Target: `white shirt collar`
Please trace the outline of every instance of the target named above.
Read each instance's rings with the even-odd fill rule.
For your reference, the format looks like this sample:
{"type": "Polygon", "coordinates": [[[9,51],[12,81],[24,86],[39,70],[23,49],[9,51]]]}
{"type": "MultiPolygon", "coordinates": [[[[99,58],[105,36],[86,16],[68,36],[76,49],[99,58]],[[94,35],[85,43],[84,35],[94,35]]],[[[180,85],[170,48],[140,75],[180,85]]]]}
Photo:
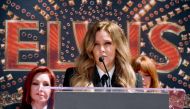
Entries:
{"type": "MultiPolygon", "coordinates": [[[[32,104],[31,103],[32,109],[36,109],[36,107],[32,104]]],[[[48,106],[46,104],[43,108],[43,109],[47,109],[48,106]]]]}
{"type": "MultiPolygon", "coordinates": [[[[108,74],[107,73],[100,69],[101,68],[96,65],[98,73],[99,73],[100,79],[104,74],[108,74]]],[[[110,75],[110,80],[112,80],[112,77],[115,69],[115,65],[108,71],[109,77],[110,75]]]]}

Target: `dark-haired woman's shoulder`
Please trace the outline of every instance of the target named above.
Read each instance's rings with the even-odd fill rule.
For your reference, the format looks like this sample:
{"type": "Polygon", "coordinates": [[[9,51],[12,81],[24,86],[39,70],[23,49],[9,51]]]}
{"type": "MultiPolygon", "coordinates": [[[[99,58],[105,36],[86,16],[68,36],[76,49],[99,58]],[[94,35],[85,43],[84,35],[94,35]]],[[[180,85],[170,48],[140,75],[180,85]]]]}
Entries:
{"type": "Polygon", "coordinates": [[[21,103],[15,103],[8,105],[2,108],[5,109],[21,109],[20,106],[21,108],[21,103]]]}
{"type": "Polygon", "coordinates": [[[8,105],[2,108],[5,109],[32,109],[31,105],[27,105],[21,106],[23,104],[19,103],[15,103],[8,105]]]}

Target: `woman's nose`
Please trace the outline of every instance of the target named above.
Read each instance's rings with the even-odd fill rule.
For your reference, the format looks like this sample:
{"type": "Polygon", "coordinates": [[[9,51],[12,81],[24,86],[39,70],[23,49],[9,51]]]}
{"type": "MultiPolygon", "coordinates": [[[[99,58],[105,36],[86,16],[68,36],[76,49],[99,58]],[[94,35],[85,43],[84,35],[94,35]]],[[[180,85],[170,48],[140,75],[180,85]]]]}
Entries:
{"type": "Polygon", "coordinates": [[[105,47],[104,46],[100,46],[100,50],[103,51],[105,51],[105,47]]]}
{"type": "Polygon", "coordinates": [[[39,91],[42,91],[43,89],[43,85],[40,85],[39,87],[39,91]]]}

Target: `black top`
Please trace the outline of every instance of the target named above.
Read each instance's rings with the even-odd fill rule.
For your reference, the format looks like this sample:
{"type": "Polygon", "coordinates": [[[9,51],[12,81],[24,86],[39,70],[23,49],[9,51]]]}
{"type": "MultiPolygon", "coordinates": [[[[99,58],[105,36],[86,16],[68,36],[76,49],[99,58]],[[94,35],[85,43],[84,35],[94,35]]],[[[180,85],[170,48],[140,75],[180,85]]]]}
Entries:
{"type": "MultiPolygon", "coordinates": [[[[63,87],[71,87],[70,84],[70,80],[74,75],[76,72],[75,68],[71,67],[73,68],[68,68],[65,73],[65,79],[64,77],[63,87]]],[[[93,77],[93,81],[92,81],[94,86],[97,87],[103,87],[101,81],[100,77],[98,73],[97,68],[95,68],[93,77]]],[[[141,78],[140,74],[136,73],[136,78],[137,78],[136,82],[136,86],[137,88],[141,88],[143,87],[142,80],[142,76],[141,78]]],[[[115,80],[116,80],[116,74],[114,71],[111,82],[112,87],[122,87],[121,85],[117,84],[115,80]]]]}
{"type": "Polygon", "coordinates": [[[2,108],[5,109],[32,109],[31,105],[23,106],[21,106],[21,103],[15,103],[8,105],[2,108]]]}
{"type": "MultiPolygon", "coordinates": [[[[29,104],[22,105],[22,103],[15,103],[8,105],[2,108],[5,109],[32,109],[32,106],[29,104]]],[[[48,106],[47,109],[50,109],[50,106],[48,106]]]]}

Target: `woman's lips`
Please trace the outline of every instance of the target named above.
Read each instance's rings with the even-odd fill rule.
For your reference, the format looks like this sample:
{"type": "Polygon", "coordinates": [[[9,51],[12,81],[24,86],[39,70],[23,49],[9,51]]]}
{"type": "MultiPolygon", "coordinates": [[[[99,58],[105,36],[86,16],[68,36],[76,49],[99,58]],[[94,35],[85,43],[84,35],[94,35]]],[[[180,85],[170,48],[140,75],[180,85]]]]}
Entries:
{"type": "Polygon", "coordinates": [[[45,95],[41,93],[37,93],[37,95],[42,96],[43,96],[45,95]]]}

